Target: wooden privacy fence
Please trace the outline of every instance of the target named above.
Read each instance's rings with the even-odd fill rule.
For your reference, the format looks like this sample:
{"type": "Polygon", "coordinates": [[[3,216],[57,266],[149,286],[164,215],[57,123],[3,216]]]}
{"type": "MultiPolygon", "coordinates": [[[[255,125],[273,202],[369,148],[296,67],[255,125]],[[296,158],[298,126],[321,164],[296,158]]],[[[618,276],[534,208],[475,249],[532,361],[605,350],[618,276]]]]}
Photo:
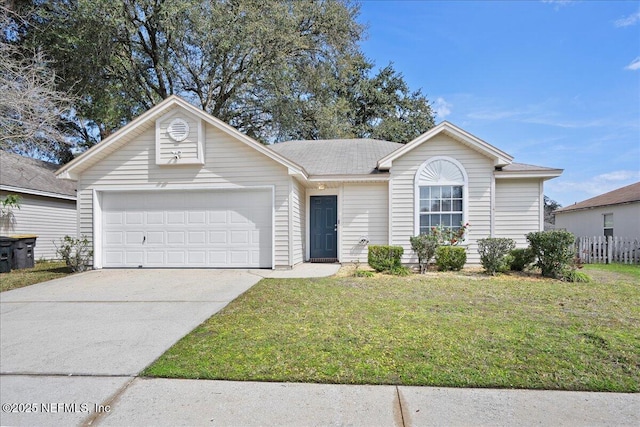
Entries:
{"type": "Polygon", "coordinates": [[[577,253],[583,263],[611,263],[640,264],[640,238],[636,238],[613,236],[596,236],[592,237],[581,237],[576,240],[577,249],[577,253]]]}

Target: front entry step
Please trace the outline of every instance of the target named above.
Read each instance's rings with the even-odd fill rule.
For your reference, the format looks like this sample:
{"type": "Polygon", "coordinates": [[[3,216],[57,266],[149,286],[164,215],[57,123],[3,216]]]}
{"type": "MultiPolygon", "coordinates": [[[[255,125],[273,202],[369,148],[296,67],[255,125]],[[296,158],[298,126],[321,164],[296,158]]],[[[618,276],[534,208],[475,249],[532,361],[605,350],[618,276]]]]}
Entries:
{"type": "Polygon", "coordinates": [[[338,258],[311,258],[310,257],[309,262],[314,263],[338,263],[338,258]]]}

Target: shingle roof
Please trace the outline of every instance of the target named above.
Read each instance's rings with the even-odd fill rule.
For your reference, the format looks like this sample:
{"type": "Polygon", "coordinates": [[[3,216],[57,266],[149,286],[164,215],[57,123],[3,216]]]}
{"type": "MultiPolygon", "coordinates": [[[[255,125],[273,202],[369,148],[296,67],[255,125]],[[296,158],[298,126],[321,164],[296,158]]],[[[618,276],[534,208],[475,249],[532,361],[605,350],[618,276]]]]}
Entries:
{"type": "Polygon", "coordinates": [[[39,160],[0,150],[0,185],[53,194],[76,197],[76,183],[71,181],[57,179],[54,173],[59,167],[59,165],[39,160]]]}
{"type": "Polygon", "coordinates": [[[639,182],[612,191],[583,201],[557,210],[554,212],[561,213],[577,210],[627,203],[636,202],[640,201],[640,182],[639,182]]]}
{"type": "Polygon", "coordinates": [[[523,172],[546,171],[554,171],[558,169],[546,167],[534,165],[525,164],[521,163],[514,163],[502,167],[502,171],[509,172],[523,172]]]}
{"type": "Polygon", "coordinates": [[[370,139],[338,139],[334,140],[313,140],[291,141],[273,144],[269,146],[274,151],[303,167],[311,175],[340,175],[371,174],[378,173],[376,168],[378,160],[399,148],[403,147],[403,144],[386,141],[370,139]]]}

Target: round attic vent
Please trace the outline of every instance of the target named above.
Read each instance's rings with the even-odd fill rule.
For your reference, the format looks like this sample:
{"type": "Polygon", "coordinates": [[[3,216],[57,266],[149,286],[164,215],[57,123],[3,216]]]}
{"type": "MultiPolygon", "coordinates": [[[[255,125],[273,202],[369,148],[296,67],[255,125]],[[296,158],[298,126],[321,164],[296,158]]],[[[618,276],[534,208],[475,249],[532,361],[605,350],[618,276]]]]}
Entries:
{"type": "Polygon", "coordinates": [[[184,120],[179,118],[175,118],[177,119],[172,120],[167,129],[168,134],[170,138],[178,142],[185,140],[189,134],[189,127],[188,123],[184,120]]]}

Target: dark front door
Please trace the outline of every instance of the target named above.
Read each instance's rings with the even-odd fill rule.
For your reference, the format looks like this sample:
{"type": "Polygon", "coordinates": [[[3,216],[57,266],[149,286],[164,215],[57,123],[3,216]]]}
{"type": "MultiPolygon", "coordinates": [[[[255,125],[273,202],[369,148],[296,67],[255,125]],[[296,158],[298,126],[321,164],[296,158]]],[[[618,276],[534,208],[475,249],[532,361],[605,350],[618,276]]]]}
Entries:
{"type": "Polygon", "coordinates": [[[310,213],[310,259],[324,259],[327,261],[337,261],[337,196],[310,196],[310,202],[311,206],[310,213]]]}

